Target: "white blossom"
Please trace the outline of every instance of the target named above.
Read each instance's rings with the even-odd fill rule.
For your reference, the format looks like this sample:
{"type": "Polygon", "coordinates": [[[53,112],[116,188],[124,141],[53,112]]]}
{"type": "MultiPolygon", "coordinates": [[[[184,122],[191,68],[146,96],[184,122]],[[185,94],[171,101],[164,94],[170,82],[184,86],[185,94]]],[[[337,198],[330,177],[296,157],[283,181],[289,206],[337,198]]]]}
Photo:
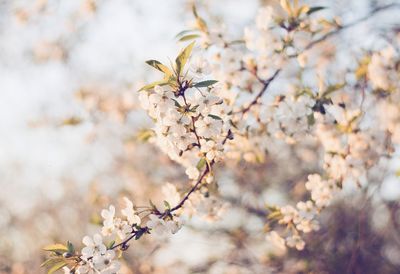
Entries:
{"type": "Polygon", "coordinates": [[[200,119],[195,122],[195,126],[198,134],[203,137],[205,138],[209,138],[217,136],[219,136],[220,133],[222,128],[222,121],[209,117],[205,117],[204,119],[200,119]]]}
{"type": "Polygon", "coordinates": [[[180,200],[180,195],[175,186],[176,185],[174,185],[170,183],[166,183],[162,188],[161,190],[164,196],[164,200],[168,202],[168,203],[171,207],[172,208],[179,204],[180,200]]]}
{"type": "Polygon", "coordinates": [[[286,242],[289,247],[293,247],[300,251],[304,249],[305,245],[305,243],[302,238],[298,235],[293,235],[286,238],[286,242]]]}
{"type": "Polygon", "coordinates": [[[187,176],[188,174],[189,179],[195,180],[199,177],[200,173],[198,169],[196,168],[198,167],[196,167],[190,166],[192,167],[188,167],[185,172],[186,172],[187,176]]]}
{"type": "Polygon", "coordinates": [[[101,274],[114,274],[118,272],[120,268],[120,263],[114,259],[115,255],[115,253],[113,250],[109,250],[104,253],[105,254],[95,255],[93,258],[94,267],[98,270],[99,270],[101,274]]]}
{"type": "Polygon", "coordinates": [[[272,231],[268,233],[267,233],[265,238],[270,244],[276,248],[281,251],[285,251],[286,249],[285,243],[285,239],[280,236],[276,231],[272,231]]]}
{"type": "Polygon", "coordinates": [[[126,206],[125,208],[121,210],[122,214],[123,215],[127,218],[129,225],[134,225],[132,224],[140,225],[141,221],[140,217],[136,214],[135,213],[135,212],[132,201],[131,201],[126,197],[124,197],[124,200],[126,204],[126,206]]]}
{"type": "Polygon", "coordinates": [[[104,254],[106,251],[106,247],[103,243],[103,240],[100,234],[95,234],[92,238],[88,236],[85,236],[82,241],[85,246],[82,250],[81,253],[83,258],[87,258],[95,256],[93,255],[104,254]]]}

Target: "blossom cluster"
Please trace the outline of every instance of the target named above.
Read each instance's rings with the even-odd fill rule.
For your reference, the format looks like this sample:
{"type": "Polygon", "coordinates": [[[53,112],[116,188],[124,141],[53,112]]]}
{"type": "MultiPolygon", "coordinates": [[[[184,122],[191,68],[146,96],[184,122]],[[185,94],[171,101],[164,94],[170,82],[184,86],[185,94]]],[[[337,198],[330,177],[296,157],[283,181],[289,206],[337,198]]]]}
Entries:
{"type": "Polygon", "coordinates": [[[189,70],[186,74],[184,80],[179,74],[172,84],[162,86],[156,85],[152,88],[141,91],[139,98],[142,106],[154,120],[155,125],[153,129],[155,136],[152,141],[172,159],[183,165],[186,169],[186,173],[190,179],[195,180],[200,176],[199,159],[202,159],[208,163],[219,161],[222,157],[223,147],[223,143],[231,127],[230,120],[230,110],[224,99],[218,95],[218,87],[211,86],[217,81],[210,80],[194,82],[207,76],[209,71],[209,65],[207,60],[198,56],[193,61],[189,70]]]}

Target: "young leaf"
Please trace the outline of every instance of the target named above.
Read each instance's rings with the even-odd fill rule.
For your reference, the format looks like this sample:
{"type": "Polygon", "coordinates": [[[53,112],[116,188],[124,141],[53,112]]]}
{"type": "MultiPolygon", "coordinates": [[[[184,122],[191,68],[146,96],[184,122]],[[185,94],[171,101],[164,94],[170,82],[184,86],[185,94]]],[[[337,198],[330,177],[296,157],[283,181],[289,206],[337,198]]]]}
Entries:
{"type": "Polygon", "coordinates": [[[206,163],[206,159],[205,158],[201,158],[197,164],[196,167],[199,171],[200,170],[204,167],[206,163]]]}
{"type": "Polygon", "coordinates": [[[160,71],[168,75],[172,75],[172,74],[171,70],[160,62],[156,60],[147,60],[146,63],[147,64],[160,71]]]}
{"type": "Polygon", "coordinates": [[[327,87],[327,88],[320,97],[324,98],[336,91],[343,88],[345,85],[345,83],[341,83],[339,84],[331,85],[327,87]]]}
{"type": "Polygon", "coordinates": [[[107,248],[110,249],[114,246],[115,242],[115,240],[111,241],[111,242],[107,244],[107,248]]]}
{"type": "Polygon", "coordinates": [[[164,205],[167,209],[171,209],[171,207],[169,203],[167,202],[169,201],[164,200],[163,203],[164,201],[164,205]]]}
{"type": "Polygon", "coordinates": [[[44,267],[53,265],[57,263],[65,261],[64,260],[64,258],[60,257],[52,257],[48,259],[43,262],[40,266],[40,267],[44,267]]]}
{"type": "Polygon", "coordinates": [[[151,208],[156,209],[156,207],[152,201],[153,200],[149,200],[149,205],[150,203],[151,208]]]}
{"type": "Polygon", "coordinates": [[[195,18],[198,18],[199,16],[197,12],[197,9],[195,5],[192,6],[192,11],[195,18]]]}
{"type": "Polygon", "coordinates": [[[202,81],[195,84],[194,83],[194,87],[207,87],[212,85],[218,82],[219,81],[213,80],[205,80],[207,81],[202,81]]]}
{"type": "Polygon", "coordinates": [[[281,6],[288,14],[289,15],[291,16],[292,14],[292,10],[290,4],[288,0],[281,0],[280,3],[281,6]]]}
{"type": "Polygon", "coordinates": [[[201,36],[197,34],[189,34],[191,35],[186,35],[180,38],[178,41],[182,41],[180,42],[192,40],[201,36]]]}
{"type": "Polygon", "coordinates": [[[151,89],[158,85],[161,86],[166,85],[169,83],[164,80],[160,80],[162,81],[157,81],[150,84],[144,86],[139,90],[138,91],[150,90],[151,89]]]}
{"type": "Polygon", "coordinates": [[[184,30],[180,32],[174,37],[177,38],[178,38],[185,35],[196,31],[197,30],[184,30]]]}
{"type": "Polygon", "coordinates": [[[151,137],[155,136],[155,132],[153,130],[149,129],[144,129],[139,131],[136,137],[139,141],[144,142],[148,141],[151,137]]]}
{"type": "Polygon", "coordinates": [[[245,40],[235,40],[231,41],[227,44],[231,45],[240,44],[244,44],[245,42],[245,40]]]}
{"type": "Polygon", "coordinates": [[[174,102],[175,107],[176,107],[180,108],[181,106],[177,100],[173,99],[172,99],[174,102]]]}
{"type": "Polygon", "coordinates": [[[55,264],[49,269],[48,274],[51,274],[62,268],[67,265],[67,263],[63,261],[59,262],[55,264]]]}
{"type": "Polygon", "coordinates": [[[193,5],[192,10],[193,14],[196,19],[197,26],[200,31],[204,32],[208,32],[207,25],[205,21],[198,15],[197,10],[195,5],[193,5]]]}
{"type": "Polygon", "coordinates": [[[75,253],[75,249],[72,243],[68,241],[67,244],[68,252],[72,254],[75,253]]]}
{"type": "Polygon", "coordinates": [[[208,116],[216,120],[221,120],[223,119],[218,116],[210,114],[208,114],[208,116]]]}
{"type": "Polygon", "coordinates": [[[59,253],[67,252],[68,250],[68,249],[65,245],[61,244],[52,244],[54,245],[49,245],[44,247],[43,249],[46,251],[58,252],[59,253]]]}
{"type": "Polygon", "coordinates": [[[176,59],[176,70],[178,75],[180,75],[181,74],[186,63],[191,54],[192,50],[194,46],[194,42],[193,42],[187,46],[187,47],[183,49],[176,59]]]}
{"type": "Polygon", "coordinates": [[[326,7],[320,6],[314,6],[316,7],[312,7],[308,10],[307,14],[310,15],[313,13],[317,12],[321,10],[326,9],[326,7]]]}
{"type": "Polygon", "coordinates": [[[314,113],[312,113],[308,115],[307,118],[307,122],[309,126],[311,126],[315,124],[315,120],[314,113]]]}

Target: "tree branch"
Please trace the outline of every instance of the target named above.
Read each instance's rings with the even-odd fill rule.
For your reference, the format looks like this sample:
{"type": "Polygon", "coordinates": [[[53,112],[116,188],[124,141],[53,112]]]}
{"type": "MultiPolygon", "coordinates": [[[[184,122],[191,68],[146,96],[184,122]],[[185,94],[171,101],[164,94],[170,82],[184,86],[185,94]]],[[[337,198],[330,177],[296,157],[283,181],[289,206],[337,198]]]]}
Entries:
{"type": "MultiPolygon", "coordinates": [[[[355,26],[368,20],[372,17],[379,13],[379,12],[387,10],[391,8],[399,8],[400,4],[396,3],[393,3],[379,7],[374,8],[373,10],[363,17],[360,18],[346,25],[338,27],[337,29],[327,33],[321,37],[309,43],[303,50],[303,52],[307,51],[314,47],[316,45],[340,33],[345,30],[355,26]]],[[[297,52],[296,54],[290,55],[288,56],[291,57],[296,57],[298,56],[297,52]]]]}
{"type": "Polygon", "coordinates": [[[234,113],[235,114],[242,113],[242,115],[243,115],[250,110],[252,106],[256,104],[258,101],[263,95],[267,90],[272,81],[278,76],[281,70],[282,69],[279,69],[275,71],[275,72],[271,77],[266,80],[264,80],[258,77],[259,76],[255,74],[256,77],[258,81],[259,81],[264,84],[263,85],[261,89],[255,97],[249,104],[249,105],[241,110],[234,113]]]}

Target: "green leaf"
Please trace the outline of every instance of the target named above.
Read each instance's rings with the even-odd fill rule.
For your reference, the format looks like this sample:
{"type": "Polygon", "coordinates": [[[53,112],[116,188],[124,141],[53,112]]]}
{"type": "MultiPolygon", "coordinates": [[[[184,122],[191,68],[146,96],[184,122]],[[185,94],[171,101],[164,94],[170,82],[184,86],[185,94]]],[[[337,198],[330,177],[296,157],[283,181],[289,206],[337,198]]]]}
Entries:
{"type": "Polygon", "coordinates": [[[336,91],[343,88],[345,85],[345,83],[339,83],[341,84],[337,84],[328,86],[326,90],[325,90],[321,96],[322,98],[326,97],[336,91]]]}
{"type": "Polygon", "coordinates": [[[45,246],[43,249],[46,251],[58,252],[59,253],[67,252],[68,250],[68,249],[65,245],[61,244],[53,244],[51,245],[45,246]]]}
{"type": "Polygon", "coordinates": [[[196,105],[194,106],[190,109],[188,110],[191,112],[195,112],[199,106],[200,105],[196,105]]]}
{"type": "Polygon", "coordinates": [[[178,56],[175,61],[176,61],[177,74],[180,75],[191,54],[192,50],[194,46],[195,42],[193,42],[184,48],[178,56]]]}
{"type": "Polygon", "coordinates": [[[179,108],[182,107],[177,100],[173,99],[172,99],[174,102],[175,107],[179,108]]]}
{"type": "Polygon", "coordinates": [[[282,215],[280,211],[275,211],[269,214],[268,215],[267,219],[269,220],[273,219],[277,219],[281,217],[281,215],[282,215]]]}
{"type": "Polygon", "coordinates": [[[166,83],[166,84],[171,86],[172,87],[176,86],[177,85],[176,81],[177,83],[176,79],[177,80],[175,76],[173,75],[169,75],[165,74],[165,76],[162,81],[166,83]]]}
{"type": "Polygon", "coordinates": [[[52,257],[48,259],[41,264],[40,267],[45,267],[53,265],[57,263],[65,261],[64,260],[64,258],[58,257],[52,257]]]}
{"type": "Polygon", "coordinates": [[[82,123],[82,119],[78,117],[72,116],[74,117],[71,117],[64,119],[61,123],[62,126],[74,126],[79,124],[82,123]]]}
{"type": "Polygon", "coordinates": [[[100,214],[94,213],[90,216],[89,222],[92,224],[102,226],[103,222],[103,219],[100,214]]]}
{"type": "Polygon", "coordinates": [[[143,142],[147,142],[151,137],[155,136],[155,132],[153,130],[149,129],[144,129],[139,131],[136,137],[139,141],[143,142]]]}
{"type": "Polygon", "coordinates": [[[187,34],[194,32],[196,32],[196,30],[184,30],[180,32],[174,37],[177,38],[178,38],[187,34]]]}
{"type": "Polygon", "coordinates": [[[193,14],[197,19],[199,16],[197,12],[197,9],[195,5],[194,6],[193,4],[192,9],[193,14]]]}
{"type": "Polygon", "coordinates": [[[246,43],[245,42],[245,40],[234,40],[230,42],[229,41],[229,45],[242,44],[246,43]]]}
{"type": "Polygon", "coordinates": [[[149,84],[142,87],[139,91],[149,90],[154,88],[155,86],[160,85],[158,86],[163,86],[168,84],[168,82],[163,79],[164,80],[154,82],[149,84]]]}
{"type": "Polygon", "coordinates": [[[160,71],[166,74],[167,75],[172,75],[172,74],[171,70],[160,62],[156,60],[147,60],[146,63],[147,64],[160,71]]]}
{"type": "Polygon", "coordinates": [[[213,80],[205,80],[207,81],[202,81],[194,84],[194,87],[207,87],[212,85],[218,82],[219,81],[213,80]]]}
{"type": "Polygon", "coordinates": [[[150,203],[151,208],[156,209],[156,207],[152,201],[153,200],[149,200],[149,205],[150,203]]]}
{"type": "Polygon", "coordinates": [[[201,158],[197,164],[196,167],[199,171],[206,165],[206,160],[205,158],[201,158]]]}
{"type": "Polygon", "coordinates": [[[307,121],[309,126],[311,126],[315,124],[315,120],[314,113],[311,113],[311,114],[307,116],[307,121]]]}
{"type": "Polygon", "coordinates": [[[308,15],[312,15],[310,14],[317,12],[321,10],[326,9],[326,7],[320,6],[314,6],[316,7],[311,7],[307,13],[308,15]]]}
{"type": "Polygon", "coordinates": [[[204,32],[207,32],[207,25],[205,21],[198,15],[197,10],[195,5],[193,5],[192,10],[194,17],[196,18],[196,22],[199,29],[204,32]]]}
{"type": "Polygon", "coordinates": [[[164,201],[164,205],[167,209],[171,209],[171,207],[169,203],[167,202],[169,201],[164,200],[163,203],[164,201]]]}
{"type": "Polygon", "coordinates": [[[59,262],[55,264],[49,269],[48,274],[51,274],[62,268],[67,265],[67,263],[63,261],[61,262],[59,262]]]}
{"type": "Polygon", "coordinates": [[[218,116],[212,114],[208,114],[208,116],[216,120],[222,120],[222,118],[218,116]]]}
{"type": "Polygon", "coordinates": [[[189,34],[191,35],[186,35],[180,38],[178,41],[182,41],[180,42],[192,40],[197,38],[201,36],[197,34],[189,34]]]}
{"type": "Polygon", "coordinates": [[[115,244],[115,240],[111,241],[111,242],[107,244],[107,249],[111,249],[114,245],[115,244]]]}
{"type": "Polygon", "coordinates": [[[67,244],[68,252],[72,254],[76,253],[75,252],[75,249],[72,243],[68,241],[67,244]]]}

